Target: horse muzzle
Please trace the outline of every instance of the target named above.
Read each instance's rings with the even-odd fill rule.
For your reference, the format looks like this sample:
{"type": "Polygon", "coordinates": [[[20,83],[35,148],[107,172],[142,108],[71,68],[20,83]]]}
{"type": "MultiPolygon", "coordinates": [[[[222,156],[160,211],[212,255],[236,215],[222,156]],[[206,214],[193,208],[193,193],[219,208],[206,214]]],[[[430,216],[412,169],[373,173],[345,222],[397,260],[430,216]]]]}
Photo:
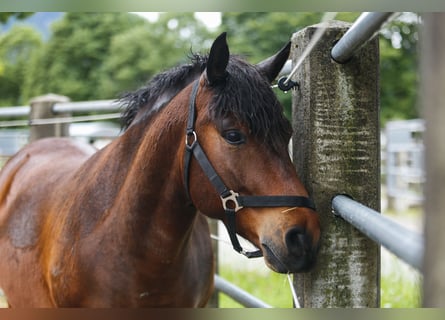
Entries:
{"type": "Polygon", "coordinates": [[[266,238],[261,241],[261,249],[262,249],[266,264],[274,271],[280,273],[292,273],[307,272],[314,266],[318,249],[318,243],[315,243],[312,237],[303,227],[295,226],[287,231],[279,242],[274,239],[266,238]]]}

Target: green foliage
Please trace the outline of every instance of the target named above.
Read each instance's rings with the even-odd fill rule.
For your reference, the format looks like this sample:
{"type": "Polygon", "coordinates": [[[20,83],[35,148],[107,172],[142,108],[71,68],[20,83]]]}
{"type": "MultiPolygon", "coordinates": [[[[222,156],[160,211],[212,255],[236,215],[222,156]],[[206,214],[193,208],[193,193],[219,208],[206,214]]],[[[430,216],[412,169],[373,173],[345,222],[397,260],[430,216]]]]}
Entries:
{"type": "Polygon", "coordinates": [[[53,35],[45,46],[30,59],[28,70],[29,74],[23,88],[24,95],[28,98],[50,92],[68,96],[74,101],[116,98],[121,92],[135,89],[144,83],[155,74],[180,62],[184,62],[191,49],[200,50],[215,36],[208,31],[204,25],[195,19],[193,13],[175,14],[169,13],[161,14],[157,22],[151,23],[140,17],[129,13],[80,13],[72,12],[65,14],[63,19],[53,25],[53,35]]]}
{"type": "Polygon", "coordinates": [[[27,64],[36,50],[40,48],[42,44],[41,36],[36,31],[29,27],[23,26],[15,26],[11,31],[0,36],[0,105],[19,105],[25,103],[22,94],[22,87],[27,75],[27,64]]]}
{"type": "Polygon", "coordinates": [[[32,62],[38,65],[31,66],[31,77],[40,77],[37,87],[28,87],[35,85],[36,81],[27,82],[26,91],[29,97],[50,92],[68,96],[73,100],[89,100],[105,98],[98,91],[100,80],[100,70],[104,61],[108,58],[110,46],[113,36],[143,24],[144,20],[136,16],[125,13],[67,13],[62,20],[53,24],[53,35],[44,48],[42,54],[32,62]]]}
{"type": "Polygon", "coordinates": [[[388,120],[395,119],[410,119],[419,117],[419,111],[417,107],[418,77],[417,63],[418,39],[418,23],[395,21],[384,29],[380,38],[380,68],[381,76],[380,80],[381,90],[381,121],[383,126],[388,120]]]}
{"type": "Polygon", "coordinates": [[[109,52],[109,57],[104,62],[100,71],[101,77],[99,91],[101,96],[112,97],[123,91],[134,89],[143,84],[150,78],[161,71],[176,65],[180,62],[186,62],[191,49],[199,51],[208,49],[202,46],[212,37],[202,24],[200,24],[194,19],[193,14],[185,14],[178,16],[170,13],[161,15],[160,20],[151,26],[145,24],[115,35],[112,39],[109,52]]]}
{"type": "Polygon", "coordinates": [[[15,17],[17,19],[23,19],[33,14],[32,12],[0,12],[0,24],[3,23],[7,22],[11,17],[15,17]]]}
{"type": "Polygon", "coordinates": [[[229,35],[230,45],[231,51],[239,53],[248,57],[251,62],[258,62],[267,57],[275,50],[277,50],[289,41],[292,34],[305,26],[303,20],[309,25],[318,22],[321,15],[317,14],[311,14],[309,19],[305,13],[271,12],[259,12],[255,13],[247,12],[237,12],[233,13],[223,13],[222,20],[221,31],[227,31],[229,35]]]}

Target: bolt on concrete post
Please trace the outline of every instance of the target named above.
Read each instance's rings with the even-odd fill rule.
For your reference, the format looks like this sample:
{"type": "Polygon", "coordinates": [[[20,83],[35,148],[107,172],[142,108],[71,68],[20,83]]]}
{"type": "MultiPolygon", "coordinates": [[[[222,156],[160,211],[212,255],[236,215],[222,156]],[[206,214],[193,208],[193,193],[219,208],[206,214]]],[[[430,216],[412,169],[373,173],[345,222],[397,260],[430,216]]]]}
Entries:
{"type": "Polygon", "coordinates": [[[64,96],[52,94],[49,94],[41,96],[32,99],[30,103],[31,108],[30,117],[31,126],[30,127],[30,135],[29,142],[48,137],[56,137],[69,136],[69,123],[46,124],[38,125],[33,125],[33,120],[48,119],[54,118],[58,116],[67,116],[67,114],[63,114],[57,115],[53,112],[52,107],[57,103],[62,103],[71,101],[69,98],[64,96]]]}
{"type": "MultiPolygon", "coordinates": [[[[380,248],[341,218],[334,216],[331,211],[331,199],[338,194],[348,194],[358,201],[375,210],[380,212],[380,148],[379,113],[379,52],[378,39],[374,38],[356,52],[352,59],[344,64],[335,63],[329,54],[333,46],[349,28],[350,24],[332,20],[327,25],[325,33],[312,52],[304,61],[294,78],[299,84],[299,88],[293,91],[293,155],[295,164],[300,177],[315,201],[320,218],[322,235],[317,263],[312,273],[294,274],[294,283],[302,307],[320,308],[329,307],[380,307],[380,248]]],[[[292,42],[292,58],[294,64],[320,25],[308,27],[293,35],[292,42]]]]}

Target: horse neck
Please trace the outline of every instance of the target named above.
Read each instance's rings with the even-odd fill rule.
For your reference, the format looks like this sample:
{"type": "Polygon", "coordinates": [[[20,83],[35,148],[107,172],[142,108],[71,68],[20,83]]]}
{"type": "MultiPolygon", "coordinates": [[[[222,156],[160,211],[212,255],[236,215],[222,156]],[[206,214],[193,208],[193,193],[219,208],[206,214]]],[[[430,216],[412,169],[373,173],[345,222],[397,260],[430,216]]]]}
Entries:
{"type": "Polygon", "coordinates": [[[132,158],[125,162],[125,166],[121,170],[126,173],[116,201],[118,208],[117,213],[126,212],[124,228],[130,226],[130,231],[136,241],[145,241],[145,245],[154,247],[154,249],[172,252],[179,250],[178,243],[184,243],[188,238],[196,216],[195,210],[188,205],[182,175],[186,114],[186,106],[176,104],[174,100],[156,115],[153,119],[146,123],[141,122],[129,128],[127,132],[122,136],[120,149],[125,150],[127,158],[132,158]]]}

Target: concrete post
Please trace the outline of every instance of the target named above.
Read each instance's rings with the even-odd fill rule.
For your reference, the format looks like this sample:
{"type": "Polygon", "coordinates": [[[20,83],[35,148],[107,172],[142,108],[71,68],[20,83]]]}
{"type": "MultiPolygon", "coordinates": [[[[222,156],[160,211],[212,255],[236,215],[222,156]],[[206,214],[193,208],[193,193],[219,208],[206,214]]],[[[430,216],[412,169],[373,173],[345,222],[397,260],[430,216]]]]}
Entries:
{"type": "Polygon", "coordinates": [[[423,272],[423,307],[445,308],[445,278],[443,274],[445,267],[445,234],[444,230],[445,224],[445,145],[444,141],[445,133],[445,93],[444,89],[445,75],[445,62],[443,58],[445,54],[445,13],[440,13],[425,14],[421,42],[421,105],[426,124],[425,129],[425,155],[426,181],[424,190],[425,196],[424,206],[425,212],[425,248],[423,272]]]}
{"type": "MultiPolygon", "coordinates": [[[[379,54],[378,39],[374,39],[358,50],[352,59],[344,64],[338,64],[331,58],[330,53],[333,46],[349,28],[350,24],[334,21],[328,23],[326,32],[299,69],[294,79],[299,83],[300,87],[293,91],[293,152],[294,162],[301,179],[315,201],[321,221],[321,245],[315,269],[310,273],[294,275],[294,283],[302,307],[322,308],[327,307],[380,307],[380,247],[347,223],[332,214],[331,203],[333,196],[341,193],[350,195],[356,200],[375,210],[380,212],[380,145],[379,122],[379,54]]],[[[294,65],[320,24],[306,28],[293,36],[292,58],[294,65]]]]}
{"type": "MultiPolygon", "coordinates": [[[[69,123],[61,124],[54,124],[34,125],[32,124],[33,120],[44,119],[50,119],[56,116],[52,110],[53,106],[57,103],[69,102],[71,100],[69,98],[64,96],[52,94],[49,94],[41,96],[32,99],[30,103],[31,107],[30,118],[31,123],[30,130],[30,142],[34,141],[38,139],[49,137],[54,137],[69,136],[69,123]]],[[[67,116],[67,114],[61,114],[58,116],[67,116]]]]}

